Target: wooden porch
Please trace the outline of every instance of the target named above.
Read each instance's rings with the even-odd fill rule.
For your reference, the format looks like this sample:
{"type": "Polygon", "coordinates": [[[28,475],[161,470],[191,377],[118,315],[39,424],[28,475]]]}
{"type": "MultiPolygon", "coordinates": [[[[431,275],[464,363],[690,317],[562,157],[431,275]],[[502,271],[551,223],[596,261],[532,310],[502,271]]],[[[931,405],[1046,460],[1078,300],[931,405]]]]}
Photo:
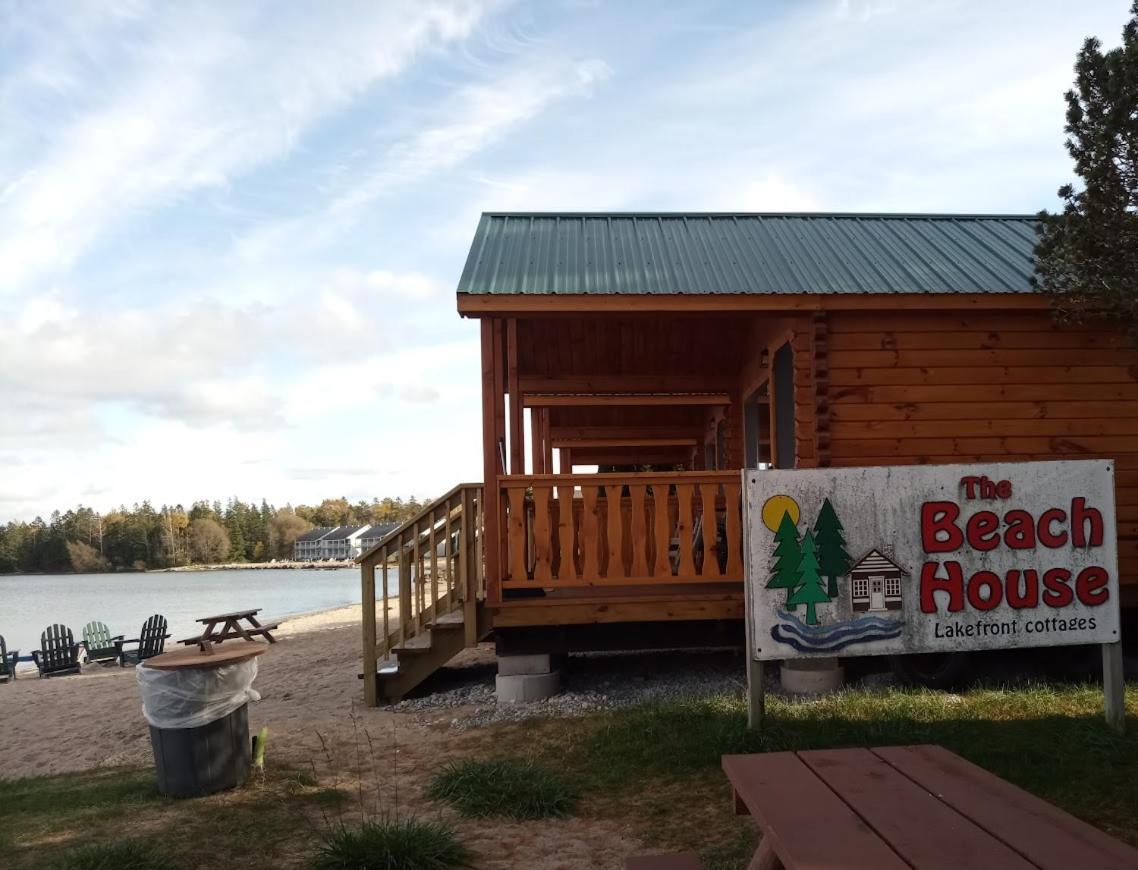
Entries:
{"type": "MultiPolygon", "coordinates": [[[[492,633],[534,627],[630,624],[639,624],[743,619],[744,544],[742,514],[743,420],[746,404],[754,462],[772,462],[773,349],[755,345],[754,318],[711,317],[698,320],[681,316],[582,317],[489,317],[482,320],[483,452],[484,486],[449,493],[363,558],[365,622],[378,621],[376,631],[365,640],[364,673],[379,672],[370,701],[399,695],[462,648],[492,633]],[[368,612],[367,599],[377,594],[376,610],[368,612]],[[444,572],[466,571],[456,582],[444,572]]],[[[793,391],[785,392],[784,440],[793,438],[793,391]]],[[[785,320],[769,324],[773,340],[789,341],[785,320]]]]}

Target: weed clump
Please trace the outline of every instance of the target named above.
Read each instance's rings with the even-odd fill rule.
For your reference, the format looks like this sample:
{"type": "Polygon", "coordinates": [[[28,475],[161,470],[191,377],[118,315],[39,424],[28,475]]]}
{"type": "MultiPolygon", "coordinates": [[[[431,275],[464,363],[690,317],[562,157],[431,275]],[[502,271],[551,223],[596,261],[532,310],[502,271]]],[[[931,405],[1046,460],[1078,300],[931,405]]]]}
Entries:
{"type": "Polygon", "coordinates": [[[447,802],[466,817],[483,817],[498,816],[524,820],[568,816],[580,800],[577,792],[570,784],[547,769],[527,761],[505,759],[492,761],[467,760],[447,764],[436,773],[427,792],[430,798],[447,802]]]}
{"type": "Polygon", "coordinates": [[[151,843],[140,840],[123,840],[117,842],[88,845],[67,853],[55,866],[59,870],[168,870],[169,862],[151,843]]]}
{"type": "Polygon", "coordinates": [[[471,867],[472,855],[467,847],[461,843],[451,829],[437,822],[412,819],[394,820],[367,821],[358,827],[337,826],[324,833],[320,847],[310,863],[311,870],[448,870],[471,867]]]}

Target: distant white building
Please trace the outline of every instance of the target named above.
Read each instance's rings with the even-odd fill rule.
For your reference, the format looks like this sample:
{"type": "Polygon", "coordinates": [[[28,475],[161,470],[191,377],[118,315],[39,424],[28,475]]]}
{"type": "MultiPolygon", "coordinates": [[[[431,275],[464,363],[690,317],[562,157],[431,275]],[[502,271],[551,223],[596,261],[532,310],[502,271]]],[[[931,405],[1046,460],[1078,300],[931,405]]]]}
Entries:
{"type": "Polygon", "coordinates": [[[395,523],[373,525],[349,525],[334,527],[321,527],[315,528],[296,539],[294,546],[294,560],[299,561],[347,560],[356,558],[396,527],[395,523]]]}
{"type": "Polygon", "coordinates": [[[374,547],[386,536],[399,527],[400,523],[394,522],[388,522],[370,526],[368,530],[360,536],[361,553],[365,553],[374,547]]]}
{"type": "Polygon", "coordinates": [[[319,541],[329,532],[333,531],[333,527],[315,527],[297,538],[294,544],[294,560],[299,561],[315,561],[321,558],[319,554],[319,541]]]}

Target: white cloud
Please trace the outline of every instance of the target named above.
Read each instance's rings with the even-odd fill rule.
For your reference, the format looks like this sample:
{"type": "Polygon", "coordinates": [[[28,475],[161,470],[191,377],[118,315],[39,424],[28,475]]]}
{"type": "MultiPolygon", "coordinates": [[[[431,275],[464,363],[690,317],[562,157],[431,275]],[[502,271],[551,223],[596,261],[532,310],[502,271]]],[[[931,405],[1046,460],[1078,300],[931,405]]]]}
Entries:
{"type": "Polygon", "coordinates": [[[264,266],[285,251],[320,248],[331,243],[361,219],[378,200],[396,195],[460,166],[502,140],[511,131],[536,117],[559,101],[572,98],[588,98],[613,72],[606,62],[596,58],[571,62],[545,56],[517,63],[481,82],[465,85],[430,110],[430,119],[383,150],[379,158],[353,170],[350,176],[319,210],[262,223],[238,240],[235,253],[240,263],[264,266]]]}
{"type": "MultiPolygon", "coordinates": [[[[34,140],[24,156],[29,158],[0,190],[0,292],[27,289],[42,278],[67,270],[100,238],[124,226],[129,218],[190,191],[225,185],[238,175],[287,153],[309,126],[342,106],[375,81],[400,73],[428,44],[453,42],[468,35],[483,13],[486,3],[391,0],[340,5],[320,17],[318,38],[312,38],[314,6],[282,14],[276,5],[165,5],[156,11],[143,6],[128,8],[131,30],[143,33],[133,40],[121,30],[122,9],[88,22],[104,40],[121,40],[126,46],[114,60],[128,72],[107,88],[86,93],[87,103],[55,133],[48,148],[34,140]]],[[[92,73],[71,57],[60,61],[57,46],[48,45],[41,52],[60,64],[57,72],[38,54],[25,62],[29,69],[11,74],[19,84],[44,89],[73,88],[75,78],[92,73]]],[[[23,109],[15,100],[8,112],[0,101],[0,130],[24,122],[8,114],[23,109]]],[[[79,49],[91,37],[65,30],[59,37],[72,36],[79,49]]]]}
{"type": "Polygon", "coordinates": [[[334,214],[357,209],[397,186],[411,183],[428,175],[452,168],[496,141],[514,126],[533,117],[554,101],[567,96],[588,96],[595,85],[608,78],[612,71],[604,61],[597,59],[561,64],[546,59],[544,63],[528,65],[492,82],[468,85],[454,95],[448,121],[420,132],[407,141],[399,142],[386,152],[370,175],[332,203],[330,211],[334,214]]]}

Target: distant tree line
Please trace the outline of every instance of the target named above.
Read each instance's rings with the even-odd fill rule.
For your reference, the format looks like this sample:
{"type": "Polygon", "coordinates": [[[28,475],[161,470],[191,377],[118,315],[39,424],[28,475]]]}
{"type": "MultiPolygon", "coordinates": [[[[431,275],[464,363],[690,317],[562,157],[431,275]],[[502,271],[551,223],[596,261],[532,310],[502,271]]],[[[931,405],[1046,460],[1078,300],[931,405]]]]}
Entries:
{"type": "Polygon", "coordinates": [[[376,499],[351,503],[345,499],[326,499],[317,506],[274,507],[264,500],[259,504],[233,499],[226,503],[197,501],[187,510],[182,505],[155,507],[148,501],[101,514],[88,507],[53,512],[47,521],[39,517],[30,522],[14,521],[0,527],[0,573],[134,570],[234,562],[259,562],[292,557],[295,538],[314,527],[406,521],[424,506],[413,497],[376,499]]]}

